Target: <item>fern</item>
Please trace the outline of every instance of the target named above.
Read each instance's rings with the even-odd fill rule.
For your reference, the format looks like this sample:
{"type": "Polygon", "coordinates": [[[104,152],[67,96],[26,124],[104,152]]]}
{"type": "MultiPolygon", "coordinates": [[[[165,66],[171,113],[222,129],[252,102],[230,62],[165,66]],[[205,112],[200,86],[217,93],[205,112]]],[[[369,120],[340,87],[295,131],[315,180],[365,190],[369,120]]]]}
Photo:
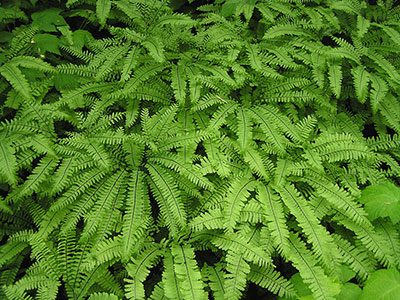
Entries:
{"type": "Polygon", "coordinates": [[[21,0],[3,4],[0,22],[0,90],[1,95],[0,144],[0,299],[91,299],[240,299],[270,293],[281,299],[336,299],[348,297],[351,289],[366,295],[378,269],[399,270],[400,248],[396,198],[379,193],[372,205],[386,210],[373,210],[362,196],[376,185],[395,186],[399,184],[400,164],[399,58],[399,10],[393,1],[298,1],[221,0],[200,6],[198,1],[140,0],[62,0],[57,8],[48,0],[21,0]]]}

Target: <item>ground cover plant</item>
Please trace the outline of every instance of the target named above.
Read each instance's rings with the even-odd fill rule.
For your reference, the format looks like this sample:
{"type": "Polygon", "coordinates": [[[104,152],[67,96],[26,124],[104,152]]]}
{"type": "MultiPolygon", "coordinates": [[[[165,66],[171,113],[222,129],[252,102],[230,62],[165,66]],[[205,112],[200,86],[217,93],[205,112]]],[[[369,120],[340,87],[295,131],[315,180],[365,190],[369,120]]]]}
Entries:
{"type": "Polygon", "coordinates": [[[394,1],[320,0],[218,0],[214,1],[154,0],[6,0],[0,5],[0,193],[0,299],[88,299],[92,300],[143,299],[343,299],[347,300],[396,299],[400,288],[400,247],[399,232],[400,210],[400,55],[400,9],[394,1]]]}

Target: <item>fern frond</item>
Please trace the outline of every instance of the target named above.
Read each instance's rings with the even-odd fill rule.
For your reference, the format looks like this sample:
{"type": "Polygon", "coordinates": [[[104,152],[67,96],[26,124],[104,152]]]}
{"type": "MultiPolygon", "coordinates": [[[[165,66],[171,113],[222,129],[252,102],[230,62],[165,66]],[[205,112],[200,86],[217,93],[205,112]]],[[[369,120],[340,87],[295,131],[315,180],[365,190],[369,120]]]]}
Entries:
{"type": "Polygon", "coordinates": [[[186,213],[182,202],[181,197],[176,186],[173,182],[171,178],[166,171],[161,167],[148,163],[146,166],[154,183],[158,190],[160,194],[156,197],[157,201],[160,206],[161,214],[166,218],[167,226],[172,230],[171,234],[175,235],[176,233],[174,228],[181,228],[185,227],[186,221],[186,213]]]}
{"type": "Polygon", "coordinates": [[[89,300],[117,300],[119,299],[117,295],[107,293],[101,292],[103,293],[96,293],[91,295],[88,299],[89,300]]]}
{"type": "Polygon", "coordinates": [[[225,285],[224,283],[226,274],[224,273],[223,269],[222,264],[219,263],[213,266],[209,266],[205,263],[202,269],[202,275],[208,279],[210,281],[208,285],[209,285],[215,299],[224,299],[225,297],[226,292],[224,287],[225,285]]]}
{"type": "Polygon", "coordinates": [[[89,239],[91,235],[95,233],[96,229],[100,228],[101,229],[108,225],[109,220],[106,216],[112,213],[118,201],[121,196],[121,190],[124,190],[125,185],[124,184],[125,175],[124,174],[125,170],[115,172],[112,176],[108,177],[106,183],[101,187],[98,199],[95,201],[93,209],[87,217],[87,221],[83,230],[81,239],[85,241],[89,239]]]}
{"type": "Polygon", "coordinates": [[[127,258],[131,256],[134,248],[134,242],[137,238],[138,228],[142,226],[145,212],[146,212],[146,207],[148,204],[148,198],[143,182],[143,175],[141,171],[135,170],[132,174],[130,180],[128,196],[126,200],[126,213],[123,218],[122,231],[122,245],[124,256],[127,258]]]}
{"type": "Polygon", "coordinates": [[[250,271],[250,266],[245,260],[242,253],[238,253],[229,251],[226,257],[227,265],[226,269],[229,273],[225,274],[224,289],[226,293],[225,297],[236,300],[240,298],[245,287],[247,282],[247,278],[246,278],[250,271]]]}
{"type": "Polygon", "coordinates": [[[272,190],[267,186],[260,182],[258,182],[258,186],[259,200],[261,202],[264,213],[265,211],[265,216],[267,224],[272,236],[272,242],[274,245],[280,252],[287,253],[288,249],[288,245],[289,231],[287,226],[285,222],[286,220],[283,209],[282,204],[279,198],[276,194],[272,193],[272,190]]]}
{"type": "Polygon", "coordinates": [[[299,179],[308,183],[315,188],[318,194],[328,200],[330,204],[352,220],[358,224],[365,226],[367,228],[372,228],[371,224],[366,217],[367,215],[365,211],[361,207],[359,203],[355,202],[352,198],[347,192],[331,182],[324,179],[315,172],[308,170],[304,177],[299,179]]]}
{"type": "Polygon", "coordinates": [[[383,79],[376,75],[371,74],[370,76],[372,89],[370,95],[371,104],[372,110],[375,114],[376,113],[382,101],[383,103],[388,90],[388,88],[387,83],[383,79]]]}
{"type": "Polygon", "coordinates": [[[297,26],[293,24],[280,24],[272,27],[265,33],[263,38],[266,39],[271,39],[283,36],[284,35],[305,36],[307,36],[307,32],[306,32],[297,26]]]}
{"type": "Polygon", "coordinates": [[[96,14],[100,24],[103,26],[104,26],[109,15],[111,8],[111,0],[97,0],[96,3],[96,14]]]}
{"type": "Polygon", "coordinates": [[[165,61],[164,49],[164,45],[160,38],[158,38],[155,36],[149,36],[148,38],[141,43],[149,52],[150,56],[152,56],[157,62],[161,63],[165,61]]]}
{"type": "Polygon", "coordinates": [[[17,163],[12,147],[4,141],[5,142],[1,141],[3,142],[0,142],[0,170],[1,174],[5,177],[7,181],[10,185],[14,186],[18,183],[17,182],[18,179],[16,175],[17,163]]]}
{"type": "Polygon", "coordinates": [[[8,80],[15,90],[22,94],[22,95],[28,99],[32,99],[32,94],[29,83],[28,82],[25,77],[20,70],[15,64],[11,63],[5,63],[7,64],[3,64],[0,68],[0,74],[5,78],[8,80]]]}
{"type": "Polygon", "coordinates": [[[191,227],[193,231],[201,231],[205,229],[221,229],[225,226],[223,226],[224,216],[220,210],[218,209],[213,209],[215,210],[210,210],[210,211],[197,216],[191,221],[190,226],[191,227]]]}
{"type": "Polygon", "coordinates": [[[356,234],[356,236],[366,248],[372,252],[375,256],[382,264],[386,266],[389,264],[390,258],[386,252],[385,249],[383,236],[378,235],[374,229],[369,228],[362,225],[355,224],[352,220],[346,219],[339,219],[340,224],[341,223],[356,234]]]}
{"type": "Polygon", "coordinates": [[[354,246],[348,241],[344,239],[338,234],[333,234],[332,236],[337,246],[342,257],[343,262],[350,266],[356,273],[358,277],[359,277],[363,280],[367,279],[370,274],[375,270],[375,266],[371,263],[371,259],[368,256],[363,250],[362,248],[354,246]]]}
{"type": "Polygon", "coordinates": [[[267,264],[271,262],[271,258],[265,254],[265,251],[260,247],[251,242],[247,241],[242,237],[235,233],[229,233],[223,234],[212,231],[202,231],[192,235],[193,240],[202,239],[210,240],[214,244],[219,248],[226,251],[233,251],[236,253],[243,253],[245,259],[258,265],[262,266],[267,264]]]}
{"type": "Polygon", "coordinates": [[[282,277],[280,273],[276,271],[270,266],[266,266],[259,268],[259,266],[251,265],[251,269],[248,276],[248,280],[253,282],[275,294],[278,294],[278,296],[283,297],[294,298],[297,294],[291,282],[282,277]]]}
{"type": "Polygon", "coordinates": [[[368,94],[368,85],[370,80],[370,76],[363,66],[359,66],[351,69],[354,80],[354,85],[357,97],[360,102],[363,103],[365,102],[368,94]]]}
{"type": "Polygon", "coordinates": [[[149,274],[150,272],[150,268],[156,264],[163,252],[158,246],[154,246],[146,249],[137,256],[133,261],[133,263],[128,264],[126,268],[130,277],[133,279],[126,279],[127,284],[125,289],[126,291],[126,296],[130,299],[144,299],[145,293],[143,283],[149,274]]]}
{"type": "Polygon", "coordinates": [[[164,270],[162,276],[162,281],[164,288],[165,296],[169,299],[176,299],[183,300],[184,298],[181,290],[179,287],[179,281],[177,275],[175,271],[175,259],[171,252],[172,251],[166,251],[163,262],[164,266],[164,270]]]}
{"type": "Polygon", "coordinates": [[[232,232],[235,227],[236,223],[240,217],[240,212],[243,207],[247,197],[250,195],[249,190],[253,189],[255,183],[254,179],[250,179],[245,177],[243,178],[238,178],[233,182],[226,198],[225,207],[224,211],[226,228],[232,232]]]}
{"type": "Polygon", "coordinates": [[[194,250],[188,245],[183,246],[174,244],[171,249],[174,259],[174,267],[180,290],[182,295],[184,299],[193,299],[191,300],[200,299],[208,299],[208,296],[204,290],[204,285],[201,279],[201,275],[197,263],[194,258],[194,250]]]}
{"type": "Polygon", "coordinates": [[[162,71],[166,67],[162,64],[156,63],[152,64],[150,64],[144,65],[139,68],[136,69],[134,73],[133,78],[129,79],[125,84],[124,88],[122,90],[115,93],[115,97],[120,95],[124,96],[128,96],[134,92],[139,86],[141,84],[146,80],[158,73],[162,71]]]}
{"type": "Polygon", "coordinates": [[[28,176],[27,180],[21,185],[16,188],[15,192],[8,196],[6,199],[9,202],[15,202],[22,199],[22,198],[30,195],[34,192],[38,192],[38,188],[40,184],[44,182],[49,174],[52,170],[56,166],[57,162],[55,159],[48,156],[44,156],[40,161],[37,166],[32,172],[32,174],[28,176]]]}
{"type": "Polygon", "coordinates": [[[335,60],[329,65],[329,80],[332,91],[335,94],[336,98],[339,98],[341,93],[342,79],[343,77],[341,69],[341,65],[335,60]]]}
{"type": "Polygon", "coordinates": [[[192,165],[191,164],[189,170],[189,163],[185,163],[176,155],[169,154],[160,155],[154,156],[148,161],[152,162],[156,162],[166,167],[168,167],[174,170],[187,178],[192,182],[197,185],[205,189],[213,191],[213,187],[211,183],[201,174],[199,169],[192,165]]]}
{"type": "Polygon", "coordinates": [[[173,65],[171,71],[171,75],[172,83],[171,85],[174,90],[175,98],[177,99],[178,103],[182,103],[183,104],[185,99],[186,93],[186,75],[184,72],[182,64],[178,63],[177,65],[173,65]]]}
{"type": "Polygon", "coordinates": [[[289,241],[291,248],[291,253],[290,257],[293,262],[294,266],[299,270],[300,275],[305,283],[308,284],[316,300],[334,300],[336,295],[340,292],[339,284],[333,282],[324,272],[321,267],[319,267],[313,256],[309,253],[304,244],[300,241],[298,237],[291,233],[289,237],[289,241]]]}
{"type": "Polygon", "coordinates": [[[101,53],[101,57],[105,57],[105,61],[102,62],[101,66],[97,69],[95,79],[97,81],[99,81],[105,78],[112,70],[113,66],[115,66],[118,62],[118,61],[122,59],[128,51],[129,45],[125,45],[123,46],[116,46],[110,47],[105,50],[101,53]]]}
{"type": "Polygon", "coordinates": [[[30,56],[18,56],[13,58],[10,62],[16,65],[17,66],[22,66],[22,67],[34,69],[45,72],[56,72],[56,69],[51,65],[38,58],[30,56]]]}
{"type": "Polygon", "coordinates": [[[378,235],[382,237],[383,245],[384,245],[383,249],[385,253],[388,258],[388,268],[398,268],[400,261],[399,257],[400,255],[400,245],[399,232],[393,224],[387,220],[378,219],[375,223],[375,228],[378,235]]]}

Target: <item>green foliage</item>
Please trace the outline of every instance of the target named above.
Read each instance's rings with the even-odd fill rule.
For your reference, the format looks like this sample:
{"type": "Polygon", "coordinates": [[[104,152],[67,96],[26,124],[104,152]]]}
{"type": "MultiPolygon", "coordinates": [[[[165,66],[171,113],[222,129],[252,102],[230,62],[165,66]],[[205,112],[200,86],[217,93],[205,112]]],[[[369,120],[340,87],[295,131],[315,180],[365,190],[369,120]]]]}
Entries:
{"type": "Polygon", "coordinates": [[[400,289],[400,274],[398,270],[392,269],[385,269],[383,270],[379,270],[373,273],[370,277],[365,283],[365,287],[359,298],[361,300],[376,299],[380,300],[381,299],[395,300],[398,296],[400,289]]]}
{"type": "Polygon", "coordinates": [[[359,200],[360,202],[365,204],[365,208],[371,221],[381,217],[389,217],[394,224],[398,223],[400,219],[400,188],[392,183],[390,182],[383,182],[379,184],[366,187],[362,192],[362,194],[359,200]]]}
{"type": "Polygon", "coordinates": [[[0,107],[0,298],[12,300],[90,299],[242,299],[252,297],[278,299],[395,299],[399,287],[400,247],[399,229],[400,127],[400,36],[399,29],[400,11],[393,1],[331,1],[305,1],[217,0],[212,4],[197,6],[197,1],[137,0],[83,0],[53,1],[16,0],[0,2],[0,107]]]}

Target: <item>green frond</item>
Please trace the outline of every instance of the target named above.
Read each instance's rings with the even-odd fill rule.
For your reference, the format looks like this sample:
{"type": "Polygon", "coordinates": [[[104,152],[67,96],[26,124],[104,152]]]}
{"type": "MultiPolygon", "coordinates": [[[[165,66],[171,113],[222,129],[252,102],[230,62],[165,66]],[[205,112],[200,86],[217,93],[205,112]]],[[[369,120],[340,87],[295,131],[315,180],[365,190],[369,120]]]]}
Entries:
{"type": "Polygon", "coordinates": [[[129,185],[129,189],[126,201],[126,213],[123,218],[122,231],[122,245],[124,256],[127,258],[131,256],[136,242],[137,244],[138,234],[138,229],[143,226],[143,222],[148,209],[149,201],[148,196],[143,183],[143,173],[138,170],[134,170],[130,178],[129,185]]]}
{"type": "Polygon", "coordinates": [[[303,242],[301,242],[297,236],[291,233],[289,237],[289,241],[291,248],[290,258],[293,262],[294,266],[299,270],[300,275],[305,283],[309,286],[316,300],[332,300],[336,299],[336,295],[340,292],[340,288],[338,283],[333,282],[324,272],[322,268],[318,265],[316,261],[306,248],[303,242]]]}
{"type": "Polygon", "coordinates": [[[341,65],[335,60],[329,64],[329,72],[328,70],[330,86],[332,90],[333,93],[335,94],[336,98],[339,98],[341,93],[342,81],[343,75],[341,69],[341,65]]]}
{"type": "Polygon", "coordinates": [[[256,173],[257,175],[266,180],[269,180],[271,177],[271,169],[268,167],[270,166],[266,160],[267,159],[263,159],[263,155],[265,157],[262,152],[256,150],[255,147],[256,147],[254,143],[251,143],[244,154],[244,159],[249,165],[250,169],[256,173]]]}
{"type": "Polygon", "coordinates": [[[223,269],[222,264],[218,263],[214,266],[210,266],[205,263],[201,271],[204,278],[208,278],[206,279],[209,280],[209,284],[208,284],[212,292],[215,299],[224,299],[225,297],[226,292],[224,287],[225,285],[225,277],[226,275],[223,269]]]}
{"type": "Polygon", "coordinates": [[[146,166],[150,174],[151,179],[154,184],[153,192],[156,192],[156,199],[167,225],[171,231],[172,236],[177,234],[177,229],[185,227],[186,221],[186,212],[183,205],[182,200],[175,183],[173,181],[166,171],[166,170],[161,167],[148,163],[146,166]]]}
{"type": "Polygon", "coordinates": [[[142,114],[142,120],[144,133],[158,143],[160,137],[164,137],[172,123],[173,122],[178,109],[178,105],[172,105],[168,108],[166,108],[158,112],[150,118],[148,117],[147,112],[143,111],[142,114]]]}
{"type": "Polygon", "coordinates": [[[54,195],[61,192],[70,182],[70,180],[73,174],[74,168],[73,170],[74,164],[74,156],[69,158],[62,159],[62,160],[57,169],[53,175],[52,182],[52,188],[50,192],[49,193],[50,195],[54,195]]]}
{"type": "Polygon", "coordinates": [[[359,38],[363,38],[364,35],[367,34],[369,28],[371,24],[369,20],[365,19],[362,15],[358,15],[357,18],[357,27],[358,31],[357,34],[359,38]]]}
{"type": "Polygon", "coordinates": [[[153,300],[163,300],[165,297],[164,288],[161,286],[163,286],[162,282],[157,284],[156,285],[153,290],[150,296],[150,299],[153,300]]]}
{"type": "Polygon", "coordinates": [[[233,231],[237,222],[240,218],[240,213],[246,201],[250,194],[249,191],[254,189],[255,183],[254,179],[250,179],[245,177],[243,178],[239,178],[234,181],[231,186],[226,197],[223,213],[225,217],[225,225],[228,230],[233,231]]]}
{"type": "Polygon", "coordinates": [[[175,98],[177,99],[178,103],[184,103],[186,94],[185,89],[186,91],[186,75],[184,71],[183,67],[181,63],[176,64],[178,65],[173,65],[171,71],[171,77],[172,81],[171,85],[174,91],[175,98]]]}
{"type": "Polygon", "coordinates": [[[276,248],[286,254],[288,250],[288,242],[289,232],[281,201],[277,195],[267,186],[260,182],[257,182],[259,186],[257,186],[259,197],[259,201],[261,202],[262,208],[265,214],[265,218],[267,222],[267,225],[271,233],[272,237],[272,242],[276,248]]]}
{"type": "Polygon", "coordinates": [[[372,150],[377,151],[382,151],[393,150],[400,146],[400,137],[398,134],[392,135],[388,135],[390,134],[382,135],[382,134],[378,136],[380,137],[372,137],[367,139],[366,142],[367,144],[372,150]]]}
{"type": "Polygon", "coordinates": [[[251,265],[251,269],[247,280],[251,281],[275,294],[278,294],[278,296],[283,297],[293,298],[296,296],[296,292],[291,282],[282,277],[280,273],[276,271],[269,265],[259,268],[259,266],[251,265]]]}
{"type": "MultiPolygon", "coordinates": [[[[116,46],[110,47],[103,51],[101,55],[101,56],[105,58],[100,67],[97,69],[95,79],[97,81],[104,79],[107,75],[113,71],[113,67],[118,63],[118,61],[122,59],[128,51],[130,45],[126,44],[123,46],[116,46]]],[[[101,1],[103,0],[99,0],[97,1],[101,1]]],[[[96,59],[95,57],[94,60],[96,59]]]]}
{"type": "Polygon", "coordinates": [[[300,227],[303,228],[305,234],[308,238],[308,240],[312,245],[313,252],[319,261],[331,271],[336,268],[339,255],[334,245],[334,243],[329,233],[320,225],[318,220],[305,199],[299,195],[299,194],[292,185],[287,185],[278,190],[283,201],[295,217],[298,222],[300,227]]]}
{"type": "Polygon", "coordinates": [[[239,235],[234,233],[227,233],[223,234],[212,231],[202,231],[192,235],[194,240],[198,239],[209,240],[219,248],[226,251],[230,250],[236,253],[243,253],[245,259],[258,265],[262,266],[267,264],[271,262],[271,259],[266,254],[264,250],[260,247],[251,242],[247,241],[239,235]]]}
{"type": "Polygon", "coordinates": [[[148,160],[151,162],[155,162],[164,166],[172,169],[189,179],[193,183],[205,189],[213,191],[213,185],[202,175],[200,171],[200,167],[196,168],[196,167],[188,163],[183,162],[183,161],[179,156],[165,153],[166,154],[154,156],[148,160]]]}
{"type": "Polygon", "coordinates": [[[144,65],[136,69],[134,73],[132,78],[127,81],[124,86],[123,89],[115,93],[116,96],[128,96],[132,94],[142,83],[163,70],[166,66],[162,64],[158,63],[152,63],[154,64],[150,64],[144,65]]]}
{"type": "Polygon", "coordinates": [[[218,209],[213,209],[215,210],[210,210],[210,211],[197,216],[190,222],[190,226],[193,231],[201,231],[205,229],[222,229],[224,224],[223,222],[224,220],[224,216],[220,210],[218,209]]]}
{"type": "Polygon", "coordinates": [[[44,156],[40,161],[36,167],[28,177],[26,181],[21,185],[20,185],[15,189],[14,193],[10,194],[6,199],[6,201],[15,203],[16,202],[22,200],[22,198],[30,195],[35,192],[37,192],[39,187],[46,179],[49,174],[55,167],[57,163],[55,159],[48,156],[44,156]]]}
{"type": "Polygon", "coordinates": [[[149,52],[149,55],[153,57],[157,62],[161,63],[165,61],[164,49],[164,45],[162,41],[158,38],[155,36],[149,36],[148,38],[141,43],[149,52]]]}
{"type": "Polygon", "coordinates": [[[101,228],[107,224],[107,213],[112,213],[112,212],[117,204],[122,192],[124,185],[124,178],[125,180],[124,170],[115,172],[112,176],[108,177],[105,184],[100,188],[99,196],[96,200],[93,208],[89,214],[86,219],[86,223],[84,229],[82,233],[82,239],[85,240],[89,239],[91,235],[95,234],[96,229],[101,228]]]}
{"type": "Polygon", "coordinates": [[[163,17],[158,18],[157,22],[154,23],[154,27],[166,25],[172,25],[176,26],[183,25],[194,25],[198,22],[197,21],[183,14],[177,13],[172,13],[172,14],[161,16],[163,17]]]}
{"type": "Polygon", "coordinates": [[[182,292],[179,286],[179,281],[177,275],[175,271],[175,259],[171,252],[172,251],[165,251],[163,262],[164,266],[164,270],[162,274],[162,282],[164,289],[165,296],[169,299],[176,299],[181,300],[185,299],[182,294],[182,292]]]}
{"type": "Polygon", "coordinates": [[[306,32],[294,24],[280,24],[272,27],[265,33],[263,38],[266,39],[271,39],[283,36],[284,35],[305,36],[307,35],[307,32],[306,32]]]}
{"type": "Polygon", "coordinates": [[[179,288],[184,299],[200,299],[208,299],[208,295],[206,293],[204,289],[204,285],[201,279],[201,275],[197,263],[194,258],[194,250],[189,246],[175,245],[172,245],[171,251],[173,255],[174,259],[174,268],[178,282],[179,288]]]}
{"type": "Polygon", "coordinates": [[[121,81],[125,81],[129,79],[130,77],[131,70],[134,69],[138,62],[138,56],[139,52],[138,50],[138,46],[136,46],[132,48],[131,49],[128,53],[123,62],[123,68],[122,70],[121,81]]]}
{"type": "Polygon", "coordinates": [[[117,295],[106,293],[102,292],[104,293],[96,293],[91,295],[88,299],[89,300],[117,300],[119,299],[117,295]]]}
{"type": "Polygon", "coordinates": [[[117,236],[112,238],[106,239],[99,243],[95,245],[93,249],[91,249],[90,253],[82,266],[82,269],[90,270],[106,262],[112,261],[121,256],[122,252],[121,241],[121,236],[117,236]]]}
{"type": "Polygon", "coordinates": [[[90,93],[99,92],[103,93],[108,92],[112,89],[113,86],[110,83],[106,82],[100,82],[98,83],[92,83],[85,85],[84,85],[77,89],[72,91],[70,91],[63,93],[61,98],[60,99],[61,102],[64,103],[69,106],[73,109],[82,107],[86,106],[84,101],[83,96],[90,93]]]}
{"type": "Polygon", "coordinates": [[[370,158],[374,157],[372,152],[370,152],[368,148],[365,144],[363,140],[354,138],[354,137],[347,133],[337,134],[328,134],[322,135],[316,139],[311,149],[316,150],[323,161],[328,160],[326,161],[332,162],[344,160],[355,160],[363,158],[370,158]]]}
{"type": "Polygon", "coordinates": [[[355,233],[357,239],[361,241],[361,242],[368,250],[372,252],[375,256],[383,265],[387,266],[390,261],[390,257],[385,250],[385,242],[383,236],[377,234],[375,230],[364,226],[356,224],[350,220],[346,219],[339,219],[339,222],[343,224],[347,228],[355,233]]]}
{"type": "Polygon", "coordinates": [[[22,67],[34,69],[45,72],[56,72],[56,70],[53,66],[46,62],[38,58],[30,56],[16,56],[18,57],[14,57],[10,62],[15,65],[18,66],[22,66],[22,67]]]}
{"type": "Polygon", "coordinates": [[[0,247],[0,256],[1,254],[0,263],[0,267],[2,267],[6,264],[12,259],[16,256],[23,252],[23,251],[28,245],[27,243],[23,242],[16,241],[14,242],[9,242],[1,246],[0,247]]]}
{"type": "Polygon", "coordinates": [[[374,224],[376,232],[379,236],[383,237],[382,242],[383,240],[383,249],[385,252],[386,257],[388,257],[388,268],[398,268],[400,260],[400,245],[399,232],[393,224],[387,220],[377,219],[374,224]]]}
{"type": "Polygon", "coordinates": [[[225,293],[225,297],[231,299],[236,299],[234,300],[240,299],[243,291],[246,286],[247,280],[247,276],[250,272],[250,268],[249,264],[245,261],[243,253],[230,252],[226,256],[226,260],[227,264],[226,268],[228,272],[225,276],[224,287],[225,293]]]}
{"type": "Polygon", "coordinates": [[[67,206],[74,201],[92,185],[101,179],[105,174],[101,171],[94,169],[86,172],[79,178],[75,178],[75,183],[72,188],[67,191],[55,202],[54,202],[50,208],[50,210],[54,212],[63,208],[67,206]]]}
{"type": "Polygon", "coordinates": [[[104,26],[107,19],[109,15],[111,8],[111,0],[97,0],[96,3],[96,14],[100,24],[103,26],[104,26]]]}
{"type": "Polygon", "coordinates": [[[128,264],[126,268],[129,275],[132,279],[126,279],[127,284],[125,288],[126,292],[125,296],[129,299],[144,299],[145,293],[143,283],[149,274],[151,269],[158,261],[163,252],[158,246],[153,246],[146,249],[133,259],[132,263],[128,264]]]}
{"type": "Polygon", "coordinates": [[[250,66],[254,69],[259,72],[261,72],[263,68],[263,65],[259,55],[260,50],[257,44],[248,44],[247,47],[247,54],[250,66]]]}
{"type": "Polygon", "coordinates": [[[15,186],[17,183],[16,168],[17,170],[17,161],[15,157],[14,152],[11,146],[4,141],[5,142],[1,141],[3,142],[0,142],[0,170],[1,174],[5,177],[7,181],[10,185],[15,186]]]}
{"type": "Polygon", "coordinates": [[[376,23],[371,23],[371,25],[382,28],[383,31],[389,36],[392,41],[400,47],[400,33],[396,30],[393,28],[389,26],[376,23]]]}
{"type": "Polygon", "coordinates": [[[362,209],[360,204],[354,201],[353,197],[350,196],[346,191],[335,184],[324,179],[315,172],[308,171],[303,178],[299,179],[308,183],[314,188],[315,188],[318,195],[326,199],[332,206],[358,224],[365,226],[367,228],[372,228],[371,224],[366,217],[367,216],[366,212],[362,209]]]}
{"type": "Polygon", "coordinates": [[[383,56],[376,52],[370,49],[369,48],[366,54],[366,55],[382,68],[389,76],[390,79],[398,83],[400,80],[400,75],[394,66],[386,59],[383,56]]]}
{"type": "Polygon", "coordinates": [[[356,272],[357,276],[363,280],[366,280],[369,276],[375,269],[374,263],[373,265],[374,260],[371,260],[367,253],[364,252],[362,247],[358,247],[352,244],[348,241],[344,239],[338,234],[332,234],[333,238],[337,246],[342,257],[343,262],[348,265],[356,272]]]}
{"type": "Polygon", "coordinates": [[[363,103],[365,102],[368,94],[368,86],[370,79],[370,75],[365,69],[363,66],[359,66],[355,68],[354,69],[353,67],[351,71],[354,79],[354,85],[357,97],[360,102],[363,103]]]}
{"type": "Polygon", "coordinates": [[[238,125],[238,142],[242,151],[246,153],[249,144],[252,139],[251,124],[251,119],[246,109],[242,107],[238,107],[237,111],[238,125]]]}
{"type": "Polygon", "coordinates": [[[213,130],[218,129],[225,121],[229,114],[233,112],[237,105],[233,102],[222,105],[214,114],[208,126],[208,130],[212,131],[213,130]]]}
{"type": "Polygon", "coordinates": [[[29,99],[33,98],[32,97],[32,94],[30,86],[26,78],[15,64],[9,62],[5,64],[0,67],[0,74],[6,78],[17,92],[22,93],[20,94],[29,99]]]}
{"type": "Polygon", "coordinates": [[[400,134],[400,113],[395,109],[400,103],[400,101],[390,93],[388,93],[385,98],[380,104],[380,112],[390,127],[395,130],[397,134],[400,134]]]}
{"type": "Polygon", "coordinates": [[[386,82],[383,79],[376,75],[371,74],[370,76],[372,89],[370,94],[370,98],[372,110],[375,114],[376,113],[381,103],[385,101],[385,97],[388,91],[388,87],[386,82]]]}

